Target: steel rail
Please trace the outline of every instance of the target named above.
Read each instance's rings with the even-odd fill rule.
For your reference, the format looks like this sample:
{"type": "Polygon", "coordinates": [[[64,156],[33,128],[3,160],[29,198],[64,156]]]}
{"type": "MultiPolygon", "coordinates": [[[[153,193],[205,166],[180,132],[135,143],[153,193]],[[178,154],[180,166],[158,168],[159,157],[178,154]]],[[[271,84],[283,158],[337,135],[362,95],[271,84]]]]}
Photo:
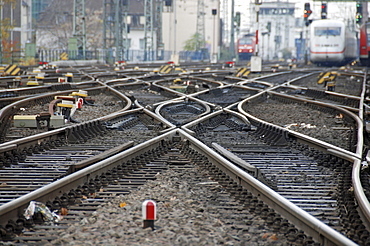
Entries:
{"type": "MultiPolygon", "coordinates": [[[[225,85],[218,88],[223,89],[230,87],[233,88],[238,88],[249,91],[258,93],[263,92],[261,91],[263,90],[259,89],[248,87],[244,85],[235,85],[231,84],[229,85],[225,85]]],[[[224,107],[230,109],[239,104],[239,102],[234,102],[236,103],[231,104],[226,107],[224,107]]],[[[202,91],[201,92],[195,93],[191,95],[192,97],[201,95],[206,92],[202,91]]],[[[208,89],[207,91],[209,91],[208,89]]]]}
{"type": "Polygon", "coordinates": [[[171,89],[165,86],[159,84],[157,84],[165,81],[162,80],[158,80],[153,82],[150,84],[154,85],[164,91],[166,91],[172,94],[174,94],[178,96],[187,96],[187,94],[186,93],[182,93],[178,91],[174,90],[171,89]]]}
{"type": "MultiPolygon", "coordinates": [[[[362,142],[363,136],[362,127],[363,129],[363,123],[361,119],[355,114],[337,105],[325,103],[326,102],[321,102],[314,100],[298,98],[289,95],[277,93],[271,91],[267,93],[269,94],[278,97],[280,97],[299,102],[304,102],[305,104],[309,104],[325,108],[332,108],[332,109],[341,113],[351,119],[356,123],[357,131],[357,139],[362,142]]],[[[362,155],[363,146],[361,145],[362,146],[357,146],[356,149],[355,153],[360,156],[362,155]]]]}
{"type": "MultiPolygon", "coordinates": [[[[361,100],[361,96],[349,95],[337,92],[329,91],[322,91],[323,94],[334,97],[343,98],[347,99],[360,101],[361,100]]],[[[308,88],[300,86],[290,85],[291,84],[287,85],[286,84],[286,88],[295,89],[308,90],[308,88]]]]}
{"type": "MultiPolygon", "coordinates": [[[[176,126],[169,122],[165,119],[159,115],[158,115],[147,109],[141,106],[135,109],[127,110],[123,111],[123,110],[109,115],[98,118],[97,120],[105,121],[105,122],[113,120],[116,120],[129,114],[138,113],[144,113],[148,115],[156,120],[160,122],[165,126],[166,126],[164,130],[161,132],[163,133],[174,129],[176,126]]],[[[1,144],[0,146],[1,148],[1,144]]]]}
{"type": "Polygon", "coordinates": [[[97,85],[101,85],[97,82],[93,81],[85,81],[87,82],[73,83],[74,84],[68,83],[56,83],[48,85],[33,87],[18,88],[12,89],[0,90],[0,94],[13,93],[18,96],[6,97],[4,97],[0,98],[0,101],[5,102],[10,101],[8,102],[14,103],[15,101],[19,101],[29,97],[32,96],[36,96],[42,94],[57,92],[59,92],[69,90],[75,90],[89,88],[93,87],[97,85]]]}
{"type": "Polygon", "coordinates": [[[214,164],[227,174],[228,176],[247,189],[279,213],[290,221],[299,228],[319,242],[321,245],[328,246],[347,245],[345,246],[358,245],[343,235],[298,207],[259,181],[230,162],[201,142],[184,131],[180,129],[178,131],[181,137],[188,140],[191,147],[197,151],[206,155],[210,160],[214,164]]]}
{"type": "MultiPolygon", "coordinates": [[[[181,98],[186,98],[187,96],[187,95],[176,91],[160,85],[156,85],[158,84],[154,83],[158,81],[155,81],[151,83],[147,82],[143,82],[137,83],[127,84],[127,86],[131,86],[135,85],[146,84],[149,86],[150,86],[151,90],[161,93],[163,91],[170,94],[170,95],[174,95],[174,98],[172,98],[165,101],[168,101],[177,100],[181,98]]],[[[134,104],[138,107],[144,107],[137,101],[139,100],[135,100],[134,104]]],[[[156,103],[155,105],[161,104],[164,102],[158,102],[160,103],[156,103]]],[[[126,84],[124,85],[119,85],[120,87],[125,86],[126,86],[126,84]]],[[[148,105],[147,107],[152,107],[148,105]]],[[[154,106],[154,105],[155,104],[151,105],[154,106]]]]}
{"type": "MultiPolygon", "coordinates": [[[[217,110],[221,110],[223,109],[222,107],[200,99],[196,98],[196,96],[199,96],[207,93],[212,90],[210,89],[206,89],[208,90],[205,90],[188,95],[188,97],[191,97],[195,99],[196,100],[201,101],[211,106],[217,110]]],[[[256,94],[263,93],[263,91],[259,89],[247,87],[243,85],[235,85],[231,84],[229,85],[224,85],[220,87],[217,87],[222,89],[230,87],[233,88],[240,88],[246,90],[253,91],[251,92],[256,92],[256,94]]],[[[236,102],[224,108],[230,109],[237,105],[240,102],[236,102]]]]}
{"type": "MultiPolygon", "coordinates": [[[[256,78],[254,79],[258,81],[261,80],[263,81],[263,79],[272,77],[286,74],[292,73],[292,71],[283,71],[285,72],[280,72],[267,75],[256,78]]],[[[269,83],[268,81],[267,83],[269,83]]]]}
{"type": "Polygon", "coordinates": [[[260,94],[251,97],[244,100],[238,104],[238,111],[245,115],[253,123],[257,125],[260,124],[270,125],[277,128],[288,132],[293,135],[298,136],[308,142],[313,143],[318,143],[314,145],[320,146],[324,146],[327,144],[324,142],[299,133],[294,131],[290,130],[284,128],[259,119],[251,115],[244,111],[244,105],[248,103],[252,100],[258,100],[258,96],[263,96],[263,94],[268,94],[276,96],[282,97],[299,102],[303,102],[307,104],[311,104],[316,105],[320,107],[328,107],[333,109],[345,115],[356,123],[357,132],[356,134],[358,142],[360,146],[357,145],[355,152],[347,151],[341,148],[331,145],[330,149],[337,149],[337,151],[347,153],[344,155],[350,155],[353,157],[361,159],[362,153],[363,137],[362,133],[363,123],[361,119],[355,114],[339,106],[311,100],[299,98],[283,94],[276,93],[271,91],[269,92],[264,92],[260,94]]]}
{"type": "MultiPolygon", "coordinates": [[[[362,187],[360,176],[362,164],[362,160],[355,160],[352,170],[352,183],[356,200],[359,206],[360,214],[366,220],[363,220],[368,229],[370,229],[370,204],[364,192],[363,185],[362,187]]],[[[358,116],[360,125],[358,127],[361,132],[361,138],[358,139],[358,151],[364,148],[363,130],[364,128],[363,124],[364,116],[364,103],[366,91],[367,85],[366,87],[368,71],[366,70],[362,85],[362,90],[358,116]]],[[[363,159],[366,160],[366,158],[363,159]]]]}
{"type": "MultiPolygon", "coordinates": [[[[36,143],[39,144],[43,142],[47,142],[51,140],[57,140],[61,136],[65,136],[68,131],[73,131],[73,129],[83,126],[90,126],[99,125],[100,121],[104,119],[102,116],[101,118],[94,120],[89,121],[78,124],[70,125],[57,129],[49,131],[32,136],[26,137],[19,139],[0,144],[0,154],[4,155],[4,153],[9,151],[9,146],[13,146],[13,149],[23,149],[33,145],[36,143]]],[[[41,100],[45,97],[51,99],[57,95],[63,95],[68,94],[76,90],[71,90],[69,91],[57,92],[50,94],[37,96],[25,99],[7,106],[0,110],[0,117],[1,121],[0,125],[4,127],[3,132],[5,129],[5,124],[10,120],[9,117],[21,107],[28,104],[33,101],[41,100]]],[[[92,90],[100,90],[105,89],[109,90],[127,102],[124,108],[118,112],[127,111],[127,110],[132,107],[132,103],[130,99],[126,96],[120,92],[108,86],[104,85],[103,86],[89,89],[92,90]]],[[[113,113],[110,118],[114,117],[115,114],[113,113]]]]}
{"type": "Polygon", "coordinates": [[[30,201],[38,201],[46,203],[50,198],[59,196],[85,183],[99,175],[126,161],[155,148],[161,145],[163,141],[167,141],[179,136],[183,141],[188,140],[190,146],[201,153],[205,154],[213,164],[217,166],[238,183],[250,191],[273,208],[316,240],[323,245],[357,245],[341,234],[299,208],[251,176],[193,137],[181,129],[176,129],[131,148],[63,178],[1,206],[0,207],[0,215],[1,221],[6,221],[22,213],[30,201]]]}
{"type": "Polygon", "coordinates": [[[106,88],[116,96],[118,96],[120,98],[125,100],[126,102],[126,104],[123,109],[119,110],[121,111],[124,111],[130,109],[132,106],[132,102],[129,97],[112,87],[107,85],[104,83],[98,80],[95,80],[99,83],[104,87],[106,88]]]}
{"type": "Polygon", "coordinates": [[[156,107],[155,112],[156,114],[162,116],[160,117],[164,118],[161,113],[162,108],[167,106],[176,104],[183,103],[189,101],[194,101],[202,105],[205,110],[205,112],[199,115],[198,118],[200,118],[212,112],[210,106],[202,101],[201,102],[193,100],[191,97],[187,97],[182,100],[174,100],[165,102],[161,104],[156,107]]]}
{"type": "MultiPolygon", "coordinates": [[[[190,99],[191,100],[202,104],[206,104],[210,107],[211,107],[215,108],[217,105],[204,101],[193,96],[195,94],[191,94],[189,95],[183,96],[172,99],[166,100],[168,101],[160,102],[156,103],[151,106],[156,107],[162,104],[163,103],[171,102],[174,101],[190,99]]],[[[208,91],[207,89],[206,91],[208,91]]]]}
{"type": "MultiPolygon", "coordinates": [[[[252,79],[245,80],[237,83],[236,84],[241,86],[245,86],[249,88],[247,84],[250,83],[248,84],[252,83],[255,83],[263,85],[267,87],[272,87],[276,86],[272,84],[272,83],[260,81],[256,80],[256,78],[252,79]]],[[[252,86],[251,88],[253,88],[252,86]]]]}
{"type": "Polygon", "coordinates": [[[217,87],[225,85],[223,84],[225,83],[218,81],[211,80],[204,78],[199,77],[188,75],[184,76],[184,78],[188,79],[192,79],[206,82],[218,85],[217,87]]]}
{"type": "MultiPolygon", "coordinates": [[[[334,102],[326,102],[329,106],[329,104],[338,106],[358,114],[359,110],[357,107],[348,106],[343,104],[341,104],[341,101],[349,100],[353,102],[354,101],[358,101],[358,105],[359,103],[361,98],[356,96],[347,95],[338,93],[334,94],[330,94],[326,91],[321,93],[324,95],[329,97],[327,98],[323,98],[324,100],[320,98],[313,96],[309,96],[305,94],[296,94],[295,97],[305,98],[309,100],[312,100],[309,98],[315,98],[316,101],[321,101],[325,103],[325,100],[332,101],[334,102]],[[334,97],[343,100],[333,100],[334,97]]],[[[277,89],[284,88],[296,90],[299,89],[303,91],[307,91],[307,88],[303,87],[293,87],[289,86],[289,87],[282,86],[277,89]]],[[[282,93],[278,91],[274,91],[274,92],[282,94],[282,93]]]]}
{"type": "Polygon", "coordinates": [[[10,219],[14,219],[19,215],[23,214],[24,210],[30,201],[37,201],[45,203],[50,199],[60,196],[81,185],[111,169],[114,167],[140,155],[161,145],[163,141],[170,139],[178,132],[174,130],[140,144],[126,150],[83,169],[67,176],[27,194],[1,206],[0,207],[0,224],[4,224],[10,219]]]}
{"type": "MultiPolygon", "coordinates": [[[[6,106],[0,110],[0,120],[1,132],[5,131],[7,125],[10,119],[10,117],[22,107],[31,105],[39,102],[48,101],[52,101],[55,96],[62,95],[67,95],[75,91],[75,89],[73,90],[61,91],[57,92],[39,95],[27,98],[13,103],[6,106]]],[[[126,110],[131,107],[131,100],[126,96],[122,93],[102,83],[102,87],[97,87],[86,89],[84,90],[89,91],[94,91],[106,89],[108,90],[117,96],[125,100],[126,104],[122,110],[126,110]]]]}
{"type": "Polygon", "coordinates": [[[9,146],[13,146],[16,148],[23,148],[29,144],[36,141],[37,142],[41,142],[47,139],[53,139],[53,137],[63,134],[64,134],[65,130],[68,126],[67,126],[63,128],[60,128],[45,132],[30,136],[25,137],[18,139],[17,139],[3,143],[0,144],[0,154],[5,152],[9,150],[9,146]]]}
{"type": "MultiPolygon", "coordinates": [[[[6,106],[0,110],[0,119],[2,120],[5,114],[12,111],[17,110],[25,105],[29,105],[31,103],[35,103],[41,100],[45,100],[47,98],[52,98],[55,96],[68,94],[76,91],[76,89],[72,89],[64,91],[59,91],[51,93],[43,94],[30,97],[26,98],[22,100],[18,101],[6,106]]],[[[104,85],[105,86],[96,87],[88,89],[84,89],[88,91],[101,90],[108,87],[104,85]]]]}
{"type": "MultiPolygon", "coordinates": [[[[359,116],[341,107],[316,101],[300,99],[286,95],[278,95],[299,101],[303,101],[325,107],[330,107],[341,112],[351,118],[356,122],[357,134],[357,143],[355,152],[348,151],[319,140],[310,137],[291,130],[286,129],[261,120],[249,114],[243,110],[243,105],[252,99],[249,98],[239,103],[238,110],[249,119],[252,123],[257,125],[260,124],[269,125],[286,132],[295,137],[300,141],[316,147],[333,155],[347,160],[353,163],[352,176],[352,181],[355,197],[361,211],[364,224],[369,226],[370,222],[370,204],[365,194],[364,193],[360,178],[360,173],[362,165],[361,163],[363,158],[362,155],[364,145],[363,134],[363,121],[361,118],[363,110],[363,106],[361,106],[359,116]]],[[[360,105],[364,104],[362,99],[360,105]]]]}
{"type": "Polygon", "coordinates": [[[191,128],[191,127],[196,125],[203,121],[207,120],[216,116],[220,114],[227,113],[235,116],[243,120],[246,124],[250,125],[250,122],[247,117],[246,117],[242,114],[226,108],[225,108],[221,110],[218,110],[193,121],[182,126],[180,128],[189,134],[194,136],[195,134],[195,132],[189,129],[191,128]]]}
{"type": "Polygon", "coordinates": [[[128,85],[143,82],[141,81],[137,78],[119,78],[121,79],[116,79],[105,81],[104,83],[110,86],[114,87],[122,85],[128,85]],[[119,84],[114,84],[117,83],[119,84]],[[123,83],[124,82],[126,83],[123,83]]]}
{"type": "MultiPolygon", "coordinates": [[[[27,137],[9,142],[0,145],[0,153],[11,151],[18,148],[24,148],[24,146],[29,145],[35,142],[40,143],[40,142],[49,140],[54,137],[65,136],[70,128],[78,127],[78,126],[91,123],[92,122],[86,122],[78,124],[71,126],[67,126],[63,128],[50,131],[27,137]]],[[[165,134],[167,130],[168,131],[174,130],[175,126],[162,121],[160,117],[152,112],[144,108],[140,108],[129,111],[126,111],[114,113],[110,115],[102,117],[93,121],[94,122],[106,121],[113,120],[128,114],[137,113],[143,113],[147,114],[163,124],[167,126],[167,128],[159,133],[165,134]]],[[[101,157],[96,156],[89,159],[84,162],[78,163],[77,169],[81,168],[81,166],[86,167],[87,163],[97,159],[101,157]]],[[[10,218],[15,215],[16,212],[12,212],[6,216],[0,212],[0,216],[2,221],[6,222],[10,218]]],[[[132,142],[126,143],[114,149],[126,149],[132,146],[132,142]]],[[[9,212],[9,209],[6,209],[6,207],[0,206],[0,211],[3,211],[5,213],[9,212]],[[1,210],[5,208],[6,210],[5,211],[1,210]]],[[[32,201],[33,200],[41,198],[37,196],[31,196],[32,201]]],[[[146,146],[146,144],[139,144],[139,148],[146,149],[142,146],[146,146]]],[[[29,202],[26,198],[21,198],[17,201],[22,201],[22,199],[26,199],[26,203],[29,202]]],[[[102,152],[101,156],[105,156],[107,154],[102,152]]],[[[23,201],[20,206],[22,207],[25,203],[23,201]]],[[[47,194],[51,193],[48,190],[47,194]]],[[[151,140],[147,141],[150,143],[151,140]]],[[[17,208],[17,206],[14,207],[17,208]]]]}
{"type": "Polygon", "coordinates": [[[39,95],[27,98],[24,99],[13,103],[6,106],[0,110],[0,138],[1,138],[5,137],[3,136],[11,119],[10,119],[19,109],[20,108],[27,105],[27,106],[38,103],[38,102],[47,101],[45,100],[52,101],[54,98],[54,96],[61,95],[65,95],[73,92],[76,90],[69,90],[67,91],[50,93],[42,95],[39,95]]]}

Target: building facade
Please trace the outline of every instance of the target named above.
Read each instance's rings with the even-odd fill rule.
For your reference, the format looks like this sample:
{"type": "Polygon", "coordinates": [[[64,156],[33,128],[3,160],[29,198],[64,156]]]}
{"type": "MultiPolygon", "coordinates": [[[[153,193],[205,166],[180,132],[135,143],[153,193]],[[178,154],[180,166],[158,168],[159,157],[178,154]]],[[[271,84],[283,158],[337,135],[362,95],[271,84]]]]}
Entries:
{"type": "MultiPolygon", "coordinates": [[[[117,11],[119,15],[124,15],[122,22],[126,23],[122,27],[126,29],[119,36],[122,40],[122,44],[129,60],[134,62],[148,60],[145,52],[149,51],[156,55],[151,55],[151,60],[189,60],[200,59],[186,52],[200,52],[209,54],[208,59],[217,60],[220,46],[220,0],[136,0],[127,2],[128,9],[124,12],[117,11]],[[145,7],[152,3],[153,8],[149,13],[145,7]],[[192,41],[196,43],[195,47],[189,46],[192,41]],[[183,58],[181,54],[187,54],[183,58]]],[[[1,6],[1,30],[6,34],[1,37],[6,44],[2,45],[3,57],[8,56],[3,52],[7,51],[12,56],[10,62],[24,58],[27,48],[32,47],[34,51],[27,54],[31,57],[38,57],[32,53],[47,49],[62,50],[68,50],[68,41],[73,35],[72,29],[73,11],[73,0],[60,1],[44,0],[4,0],[1,6]]],[[[115,5],[117,0],[86,1],[86,7],[89,11],[86,17],[87,27],[86,33],[87,41],[87,49],[99,51],[104,49],[104,36],[107,42],[106,48],[111,55],[117,54],[114,32],[103,35],[103,26],[101,22],[104,18],[108,23],[107,31],[112,20],[109,14],[104,16],[103,10],[107,1],[115,5]],[[95,21],[94,27],[92,27],[91,21],[95,21]],[[99,14],[99,18],[94,18],[99,14]]],[[[110,10],[113,14],[114,7],[110,10]]]]}
{"type": "Polygon", "coordinates": [[[164,6],[162,17],[162,23],[164,49],[169,51],[173,54],[172,59],[175,60],[179,59],[183,60],[179,54],[180,51],[184,51],[187,42],[193,39],[200,38],[201,47],[195,47],[209,53],[210,57],[213,61],[217,59],[219,51],[220,23],[220,0],[173,0],[171,6],[164,6]],[[200,37],[195,35],[200,33],[200,37]]]}
{"type": "MultiPolygon", "coordinates": [[[[259,55],[265,60],[288,58],[295,57],[296,52],[295,41],[297,34],[296,30],[295,3],[285,2],[264,2],[260,5],[256,5],[259,10],[259,19],[258,23],[252,21],[252,30],[259,30],[259,55]]],[[[251,17],[255,19],[257,13],[256,8],[251,7],[251,17]]]]}

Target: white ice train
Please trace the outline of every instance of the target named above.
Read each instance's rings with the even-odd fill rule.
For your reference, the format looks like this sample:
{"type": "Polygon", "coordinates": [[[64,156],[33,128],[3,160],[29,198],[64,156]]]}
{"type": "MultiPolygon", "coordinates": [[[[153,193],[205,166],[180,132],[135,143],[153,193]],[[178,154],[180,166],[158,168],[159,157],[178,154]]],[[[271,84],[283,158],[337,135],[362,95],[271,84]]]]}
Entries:
{"type": "Polygon", "coordinates": [[[358,45],[355,33],[350,31],[345,25],[343,21],[335,20],[324,19],[320,20],[313,21],[310,27],[310,58],[311,62],[319,66],[341,66],[349,63],[353,61],[358,58],[358,45]]]}

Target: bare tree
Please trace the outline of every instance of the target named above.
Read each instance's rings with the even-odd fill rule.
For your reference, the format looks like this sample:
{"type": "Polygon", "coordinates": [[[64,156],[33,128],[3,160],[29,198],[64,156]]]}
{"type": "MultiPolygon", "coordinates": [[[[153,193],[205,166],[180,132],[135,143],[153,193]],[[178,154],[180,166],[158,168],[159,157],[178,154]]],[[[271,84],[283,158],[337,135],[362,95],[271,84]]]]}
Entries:
{"type": "MultiPolygon", "coordinates": [[[[74,0],[69,0],[63,1],[53,0],[45,10],[36,26],[37,34],[36,42],[38,47],[52,49],[67,49],[69,38],[73,37],[73,12],[74,0]]],[[[102,18],[103,0],[86,0],[86,29],[87,49],[94,49],[102,47],[102,30],[103,22],[102,18]]]]}

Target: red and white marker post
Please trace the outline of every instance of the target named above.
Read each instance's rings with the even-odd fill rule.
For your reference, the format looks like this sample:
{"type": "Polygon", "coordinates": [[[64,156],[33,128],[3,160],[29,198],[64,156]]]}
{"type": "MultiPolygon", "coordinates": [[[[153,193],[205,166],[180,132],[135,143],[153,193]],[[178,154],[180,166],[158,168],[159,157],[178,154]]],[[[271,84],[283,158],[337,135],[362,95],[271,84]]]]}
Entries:
{"type": "Polygon", "coordinates": [[[143,202],[142,207],[143,226],[143,228],[146,228],[151,227],[153,231],[154,229],[154,222],[156,219],[156,203],[152,200],[147,200],[143,202]]]}
{"type": "Polygon", "coordinates": [[[81,109],[83,104],[83,99],[82,98],[78,98],[77,103],[77,109],[81,109]]]}

